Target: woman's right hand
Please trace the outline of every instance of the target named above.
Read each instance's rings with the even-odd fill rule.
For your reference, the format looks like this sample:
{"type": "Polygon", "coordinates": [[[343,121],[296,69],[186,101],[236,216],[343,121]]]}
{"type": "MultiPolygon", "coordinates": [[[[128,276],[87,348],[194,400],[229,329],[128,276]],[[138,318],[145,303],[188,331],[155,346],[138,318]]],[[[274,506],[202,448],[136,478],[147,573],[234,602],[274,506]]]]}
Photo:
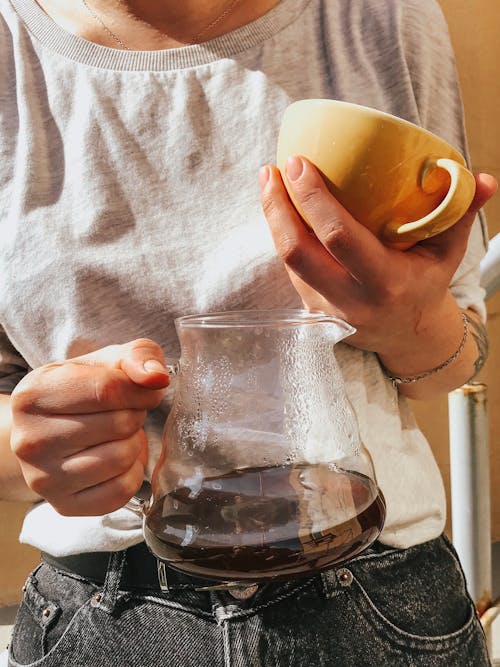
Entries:
{"type": "Polygon", "coordinates": [[[147,412],[159,404],[169,383],[169,378],[161,348],[150,339],[140,339],[126,344],[106,347],[89,354],[64,361],[43,366],[32,371],[18,384],[11,397],[12,423],[11,447],[18,459],[27,485],[37,494],[48,501],[61,515],[72,516],[102,515],[120,508],[137,492],[143,482],[148,453],[146,436],[143,427],[147,412]]]}

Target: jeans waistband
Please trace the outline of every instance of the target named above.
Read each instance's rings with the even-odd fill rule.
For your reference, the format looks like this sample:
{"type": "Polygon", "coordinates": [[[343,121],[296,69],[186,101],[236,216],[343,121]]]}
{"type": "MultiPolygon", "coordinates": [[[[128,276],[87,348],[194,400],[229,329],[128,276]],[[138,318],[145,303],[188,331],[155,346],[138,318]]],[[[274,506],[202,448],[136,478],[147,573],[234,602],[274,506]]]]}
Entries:
{"type": "MultiPolygon", "coordinates": [[[[119,582],[120,589],[129,590],[139,589],[157,592],[188,590],[211,590],[228,587],[219,581],[193,576],[183,573],[160,561],[150,552],[145,543],[142,542],[126,550],[119,582]]],[[[90,552],[62,557],[56,557],[43,551],[41,555],[42,561],[61,571],[76,575],[99,585],[104,584],[113,552],[90,552]]],[[[392,552],[397,550],[386,546],[377,541],[360,555],[349,561],[346,565],[392,552]]],[[[240,582],[235,588],[247,588],[249,583],[240,582]]]]}
{"type": "MultiPolygon", "coordinates": [[[[154,591],[169,590],[192,590],[216,586],[219,582],[191,576],[180,572],[157,560],[148,549],[144,542],[126,549],[125,560],[120,581],[120,587],[124,589],[145,589],[154,591]]],[[[61,557],[56,557],[43,551],[41,557],[42,561],[61,571],[77,575],[99,585],[104,583],[110,562],[112,552],[91,552],[61,557]]]]}

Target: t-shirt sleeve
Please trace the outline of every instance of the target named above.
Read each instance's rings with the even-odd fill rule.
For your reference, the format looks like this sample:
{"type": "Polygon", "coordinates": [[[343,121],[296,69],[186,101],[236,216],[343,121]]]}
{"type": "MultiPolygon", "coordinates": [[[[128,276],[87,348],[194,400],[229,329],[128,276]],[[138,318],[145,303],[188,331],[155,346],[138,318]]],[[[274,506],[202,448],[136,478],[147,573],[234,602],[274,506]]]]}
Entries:
{"type": "Polygon", "coordinates": [[[28,364],[14,347],[7,336],[3,328],[0,325],[0,393],[6,393],[10,394],[14,388],[18,383],[30,369],[28,364]]]}
{"type": "MultiPolygon", "coordinates": [[[[445,139],[459,150],[470,164],[466,135],[462,99],[457,73],[454,53],[447,24],[440,7],[435,0],[408,0],[400,4],[403,6],[401,33],[408,70],[422,126],[445,139]]],[[[484,301],[485,291],[480,285],[480,262],[486,251],[488,242],[488,236],[485,218],[482,211],[477,217],[471,232],[466,253],[451,282],[450,288],[460,307],[474,309],[484,320],[486,316],[484,301]]]]}

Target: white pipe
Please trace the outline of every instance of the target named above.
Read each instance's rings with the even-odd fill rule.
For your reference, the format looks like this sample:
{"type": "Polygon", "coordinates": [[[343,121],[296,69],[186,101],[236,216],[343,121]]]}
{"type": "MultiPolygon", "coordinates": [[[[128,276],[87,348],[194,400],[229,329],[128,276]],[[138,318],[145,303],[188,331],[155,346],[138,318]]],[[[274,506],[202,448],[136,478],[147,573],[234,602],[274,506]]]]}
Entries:
{"type": "Polygon", "coordinates": [[[483,384],[473,383],[465,385],[449,394],[450,466],[451,483],[453,543],[458,553],[465,573],[469,591],[481,615],[491,603],[492,589],[491,537],[490,490],[487,401],[487,387],[483,384]]]}

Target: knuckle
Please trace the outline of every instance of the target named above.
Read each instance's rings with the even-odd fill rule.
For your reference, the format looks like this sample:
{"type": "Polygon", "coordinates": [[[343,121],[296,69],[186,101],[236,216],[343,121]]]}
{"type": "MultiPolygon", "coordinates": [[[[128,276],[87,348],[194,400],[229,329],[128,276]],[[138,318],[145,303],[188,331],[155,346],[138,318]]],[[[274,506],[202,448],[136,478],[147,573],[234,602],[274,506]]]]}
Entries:
{"type": "Polygon", "coordinates": [[[137,432],[144,423],[147,414],[145,410],[124,410],[116,413],[114,417],[115,422],[114,427],[115,432],[117,433],[119,437],[128,437],[137,432]]]}
{"type": "Polygon", "coordinates": [[[342,223],[342,221],[338,218],[329,219],[324,236],[324,242],[327,247],[338,251],[343,254],[347,254],[352,251],[353,245],[353,239],[351,234],[342,223]]]}
{"type": "Polygon", "coordinates": [[[54,386],[60,386],[64,380],[65,369],[63,363],[52,363],[35,369],[31,371],[23,377],[13,390],[11,394],[11,407],[14,418],[17,413],[33,413],[40,409],[41,404],[46,396],[53,391],[54,386]]]}
{"type": "Polygon", "coordinates": [[[17,413],[27,413],[32,410],[36,402],[38,394],[35,387],[31,385],[27,375],[14,389],[11,395],[11,407],[14,418],[17,413]]]}
{"type": "Polygon", "coordinates": [[[269,221],[275,218],[277,213],[278,208],[274,199],[268,194],[263,194],[261,201],[262,208],[265,216],[269,221]]]}
{"type": "Polygon", "coordinates": [[[119,376],[112,373],[102,374],[96,374],[92,374],[93,389],[95,401],[99,405],[120,405],[122,397],[122,378],[119,376]]]}
{"type": "Polygon", "coordinates": [[[37,471],[25,476],[26,483],[32,491],[45,498],[50,496],[54,489],[54,480],[52,475],[47,471],[38,469],[37,471]]]}
{"type": "Polygon", "coordinates": [[[323,189],[318,185],[308,184],[306,189],[300,189],[296,194],[297,199],[301,205],[304,209],[309,211],[314,210],[317,206],[323,195],[323,189]]]}
{"type": "Polygon", "coordinates": [[[276,245],[278,254],[288,267],[297,269],[302,266],[304,262],[304,253],[302,247],[295,238],[285,235],[284,234],[276,245]]]}
{"type": "Polygon", "coordinates": [[[45,444],[43,439],[30,437],[28,433],[21,429],[17,428],[13,428],[11,433],[10,446],[12,452],[20,459],[27,462],[34,463],[39,459],[41,451],[45,444]]]}
{"type": "Polygon", "coordinates": [[[398,310],[401,303],[404,303],[405,299],[405,291],[401,283],[394,281],[386,280],[378,283],[373,293],[374,301],[382,306],[388,312],[392,312],[398,310]]]}
{"type": "Polygon", "coordinates": [[[10,448],[13,453],[20,458],[24,458],[23,457],[24,450],[26,446],[29,452],[29,444],[26,443],[26,440],[23,434],[20,430],[13,427],[11,431],[10,440],[10,448]]]}
{"type": "Polygon", "coordinates": [[[408,287],[406,281],[400,276],[391,275],[388,271],[381,280],[378,281],[378,290],[384,297],[387,302],[396,304],[408,297],[407,294],[408,287]]]}
{"type": "Polygon", "coordinates": [[[133,341],[129,344],[130,348],[133,353],[137,353],[138,352],[143,353],[143,352],[154,357],[161,357],[163,354],[161,347],[154,341],[148,338],[140,338],[133,341]]]}

